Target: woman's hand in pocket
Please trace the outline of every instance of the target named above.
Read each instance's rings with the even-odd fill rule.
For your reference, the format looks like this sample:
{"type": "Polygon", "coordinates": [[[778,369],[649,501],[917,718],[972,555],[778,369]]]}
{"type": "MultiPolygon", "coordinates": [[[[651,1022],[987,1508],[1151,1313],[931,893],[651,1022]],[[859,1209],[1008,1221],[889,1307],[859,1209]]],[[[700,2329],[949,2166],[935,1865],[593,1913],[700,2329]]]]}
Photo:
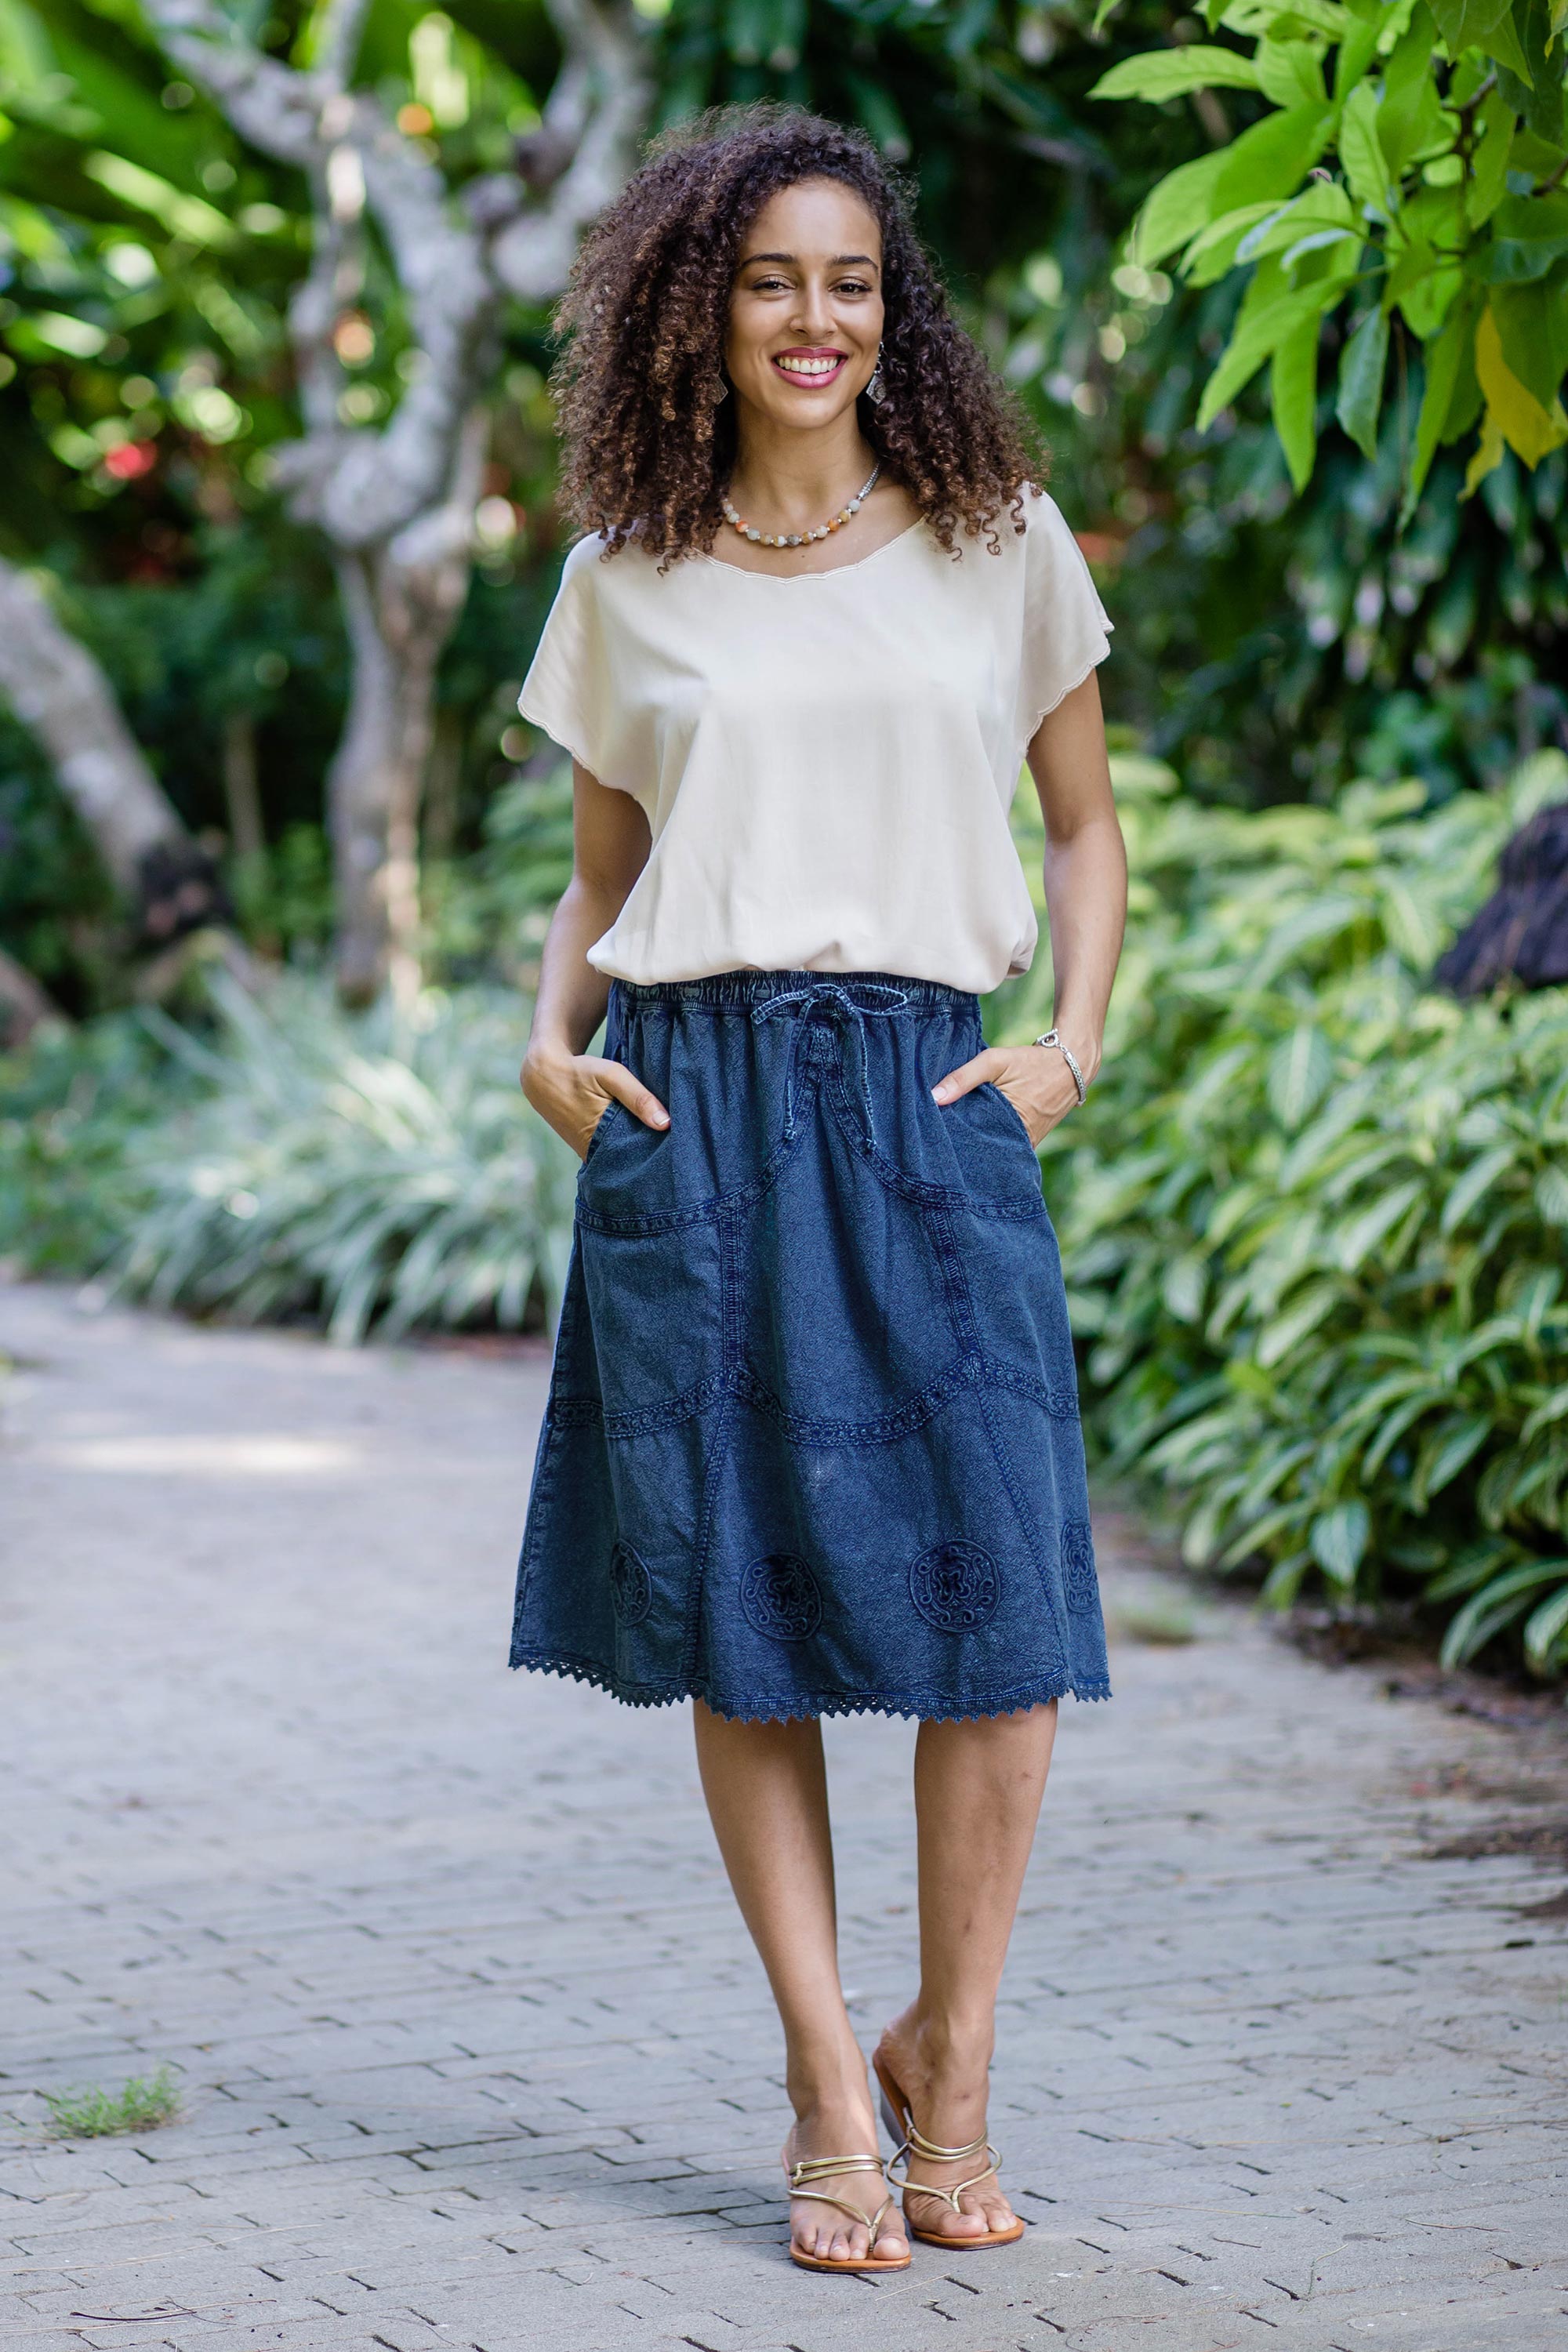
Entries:
{"type": "Polygon", "coordinates": [[[520,1078],[525,1097],[544,1120],[584,1160],[595,1129],[613,1100],[618,1100],[652,1129],[664,1129],[669,1125],[668,1113],[654,1094],[621,1064],[603,1057],[542,1051],[530,1047],[520,1078]]]}
{"type": "Polygon", "coordinates": [[[1062,1054],[1053,1049],[1027,1045],[1011,1048],[989,1048],[945,1076],[932,1090],[935,1100],[944,1107],[984,1083],[993,1084],[1018,1115],[1031,1142],[1037,1146],[1078,1102],[1077,1090],[1062,1054]]]}

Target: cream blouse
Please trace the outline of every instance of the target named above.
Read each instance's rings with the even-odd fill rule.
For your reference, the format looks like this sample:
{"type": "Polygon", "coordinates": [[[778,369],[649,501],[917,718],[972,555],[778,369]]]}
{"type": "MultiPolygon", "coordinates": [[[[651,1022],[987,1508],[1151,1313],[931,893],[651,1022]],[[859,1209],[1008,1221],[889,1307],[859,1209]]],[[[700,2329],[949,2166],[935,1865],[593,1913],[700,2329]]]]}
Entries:
{"type": "Polygon", "coordinates": [[[664,575],[635,542],[607,560],[596,537],[574,546],[518,707],[604,784],[635,796],[649,820],[652,851],[616,923],[587,952],[601,971],[644,983],[743,969],[888,971],[983,992],[1030,964],[1038,928],[1007,818],[1026,751],[1039,721],[1106,656],[1110,625],[1079,548],[1051,498],[1028,490],[1021,536],[1005,509],[995,525],[1002,552],[961,537],[956,561],[921,522],[859,560],[826,572],[777,577],[698,554],[679,559],[664,575]]]}

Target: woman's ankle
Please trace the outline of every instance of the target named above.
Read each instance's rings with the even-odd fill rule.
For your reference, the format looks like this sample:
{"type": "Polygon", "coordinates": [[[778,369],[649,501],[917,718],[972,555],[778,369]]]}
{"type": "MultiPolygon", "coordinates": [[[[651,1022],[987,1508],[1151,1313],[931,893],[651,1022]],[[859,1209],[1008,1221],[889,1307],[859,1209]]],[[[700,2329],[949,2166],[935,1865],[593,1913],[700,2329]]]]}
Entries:
{"type": "Polygon", "coordinates": [[[868,2104],[868,2087],[865,2059],[858,2045],[852,2044],[847,2049],[816,2050],[802,2053],[792,2053],[786,2062],[785,2089],[796,2118],[862,2113],[868,2104]]]}
{"type": "Polygon", "coordinates": [[[944,2077],[986,2076],[994,2052],[994,2020],[992,2011],[963,2012],[928,2009],[918,2000],[887,2029],[894,2045],[909,2052],[925,2073],[944,2077]]]}

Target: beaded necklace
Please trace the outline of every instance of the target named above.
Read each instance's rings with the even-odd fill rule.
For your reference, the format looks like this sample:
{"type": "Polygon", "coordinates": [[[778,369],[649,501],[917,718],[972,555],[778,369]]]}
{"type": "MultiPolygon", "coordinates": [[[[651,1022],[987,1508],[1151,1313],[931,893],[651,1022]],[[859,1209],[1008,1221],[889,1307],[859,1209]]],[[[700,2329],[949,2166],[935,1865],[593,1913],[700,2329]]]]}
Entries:
{"type": "Polygon", "coordinates": [[[871,490],[880,475],[879,460],[862,487],[839,512],[823,525],[803,533],[790,534],[766,534],[749,523],[737,512],[727,493],[721,498],[721,509],[725,520],[743,537],[755,543],[773,547],[794,547],[826,539],[851,520],[871,490]]]}

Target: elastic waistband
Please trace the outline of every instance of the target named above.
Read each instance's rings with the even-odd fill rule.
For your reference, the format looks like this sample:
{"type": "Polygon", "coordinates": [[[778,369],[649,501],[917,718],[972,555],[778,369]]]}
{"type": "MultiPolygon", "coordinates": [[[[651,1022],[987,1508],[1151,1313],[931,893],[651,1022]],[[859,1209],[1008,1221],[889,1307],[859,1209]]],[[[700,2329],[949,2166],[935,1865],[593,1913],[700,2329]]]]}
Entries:
{"type": "Polygon", "coordinates": [[[887,1014],[906,1011],[948,1010],[960,1013],[977,1007],[976,995],[941,982],[876,971],[773,971],[738,970],[680,982],[638,983],[615,979],[612,992],[626,1008],[663,1003],[752,1013],[780,999],[799,1000],[804,1007],[816,996],[849,997],[859,1011],[887,1014]]]}

